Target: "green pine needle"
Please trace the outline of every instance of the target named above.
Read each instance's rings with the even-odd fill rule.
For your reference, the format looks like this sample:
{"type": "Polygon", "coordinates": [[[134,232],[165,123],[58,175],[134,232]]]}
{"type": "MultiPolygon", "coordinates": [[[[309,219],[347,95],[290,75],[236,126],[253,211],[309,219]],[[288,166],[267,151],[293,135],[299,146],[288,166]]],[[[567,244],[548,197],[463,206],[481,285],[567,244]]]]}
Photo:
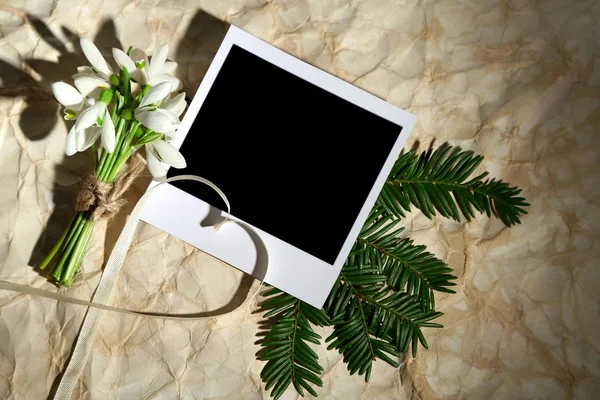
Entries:
{"type": "Polygon", "coordinates": [[[445,146],[432,153],[425,152],[418,156],[411,152],[406,153],[397,160],[378,200],[378,204],[384,208],[386,212],[398,218],[403,218],[406,211],[410,211],[411,204],[423,212],[426,217],[432,218],[438,211],[442,216],[460,221],[460,212],[468,221],[475,217],[475,211],[485,212],[489,218],[492,214],[508,226],[520,223],[520,216],[527,213],[523,208],[529,205],[524,198],[519,196],[522,190],[508,186],[505,182],[494,179],[483,179],[489,174],[485,172],[471,179],[469,177],[481,163],[484,157],[463,151],[459,147],[445,146]]]}

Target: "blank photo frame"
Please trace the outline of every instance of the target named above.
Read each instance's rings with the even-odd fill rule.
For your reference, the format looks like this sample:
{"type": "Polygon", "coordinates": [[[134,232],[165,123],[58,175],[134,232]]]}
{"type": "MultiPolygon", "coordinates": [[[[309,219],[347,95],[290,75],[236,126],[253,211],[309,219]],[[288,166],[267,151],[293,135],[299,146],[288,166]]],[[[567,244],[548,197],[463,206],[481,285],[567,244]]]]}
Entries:
{"type": "Polygon", "coordinates": [[[217,231],[206,222],[226,208],[220,198],[207,187],[191,181],[159,186],[144,208],[143,220],[243,271],[261,278],[272,285],[318,308],[322,306],[339,274],[345,260],[416,120],[414,116],[352,85],[314,67],[256,38],[238,28],[231,26],[193,100],[172,143],[181,150],[189,166],[181,170],[170,168],[168,176],[191,174],[202,176],[221,188],[231,203],[231,219],[241,222],[226,224],[217,231]]]}

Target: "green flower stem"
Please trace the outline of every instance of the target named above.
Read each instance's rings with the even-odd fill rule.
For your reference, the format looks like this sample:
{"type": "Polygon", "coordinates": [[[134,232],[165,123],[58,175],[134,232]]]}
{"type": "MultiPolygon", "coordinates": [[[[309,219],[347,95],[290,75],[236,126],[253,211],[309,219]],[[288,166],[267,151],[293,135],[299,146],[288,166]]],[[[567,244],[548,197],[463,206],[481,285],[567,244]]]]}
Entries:
{"type": "Polygon", "coordinates": [[[114,152],[119,155],[114,161],[105,178],[106,182],[112,182],[116,177],[120,171],[123,166],[132,154],[134,149],[131,145],[131,143],[135,137],[135,133],[140,124],[137,122],[133,122],[129,127],[126,134],[123,135],[123,139],[120,141],[119,148],[114,152]]]}
{"type": "Polygon", "coordinates": [[[123,127],[119,132],[117,138],[117,142],[115,147],[115,151],[111,154],[111,158],[108,160],[107,167],[101,180],[108,182],[112,182],[114,178],[110,179],[109,177],[114,169],[115,164],[120,155],[122,151],[123,145],[126,141],[129,135],[130,122],[123,119],[123,127]]]}
{"type": "MultiPolygon", "coordinates": [[[[76,217],[71,225],[68,229],[68,234],[62,244],[59,250],[58,257],[59,260],[65,252],[65,249],[72,240],[84,216],[80,213],[77,213],[76,217]]],[[[48,277],[52,275],[49,275],[54,272],[58,267],[58,261],[53,270],[49,271],[48,277]]]]}
{"type": "Polygon", "coordinates": [[[56,281],[60,281],[61,276],[63,270],[67,264],[71,255],[73,249],[75,245],[79,240],[80,234],[84,227],[86,218],[80,213],[81,217],[78,222],[74,227],[72,234],[67,242],[65,247],[61,253],[62,254],[54,270],[52,275],[56,281]]]}
{"type": "MultiPolygon", "coordinates": [[[[59,253],[60,257],[55,268],[52,272],[52,276],[58,284],[66,287],[70,286],[82,262],[93,232],[94,223],[82,214],[78,213],[74,220],[65,231],[44,261],[40,267],[45,268],[59,253]]],[[[130,123],[117,115],[113,116],[117,123],[116,138],[117,142],[113,154],[103,151],[97,163],[96,175],[99,180],[106,182],[112,182],[120,170],[131,155],[133,151],[130,143],[133,139],[134,135],[139,123],[130,123]]]]}
{"type": "Polygon", "coordinates": [[[107,151],[102,151],[102,154],[101,154],[99,163],[97,164],[96,171],[96,177],[99,177],[102,170],[103,169],[110,154],[111,153],[105,152],[107,151]]]}
{"type": "Polygon", "coordinates": [[[141,124],[139,122],[135,121],[134,121],[131,126],[127,135],[126,140],[124,143],[124,148],[126,148],[130,147],[130,146],[133,141],[135,137],[135,134],[138,128],[141,124]]]}
{"type": "Polygon", "coordinates": [[[93,151],[95,165],[97,166],[99,161],[98,154],[98,148],[95,142],[93,145],[92,143],[92,153],[93,151]]]}
{"type": "Polygon", "coordinates": [[[69,287],[73,280],[81,264],[93,231],[94,222],[88,219],[85,219],[82,230],[76,243],[68,263],[65,268],[60,280],[60,284],[66,287],[69,287]]]}
{"type": "Polygon", "coordinates": [[[117,128],[116,137],[117,143],[115,147],[115,151],[112,153],[107,153],[107,158],[101,170],[97,175],[98,179],[107,182],[111,182],[106,180],[106,176],[108,175],[120,149],[120,145],[123,139],[123,131],[125,126],[127,122],[123,119],[120,119],[118,123],[117,128]]]}
{"type": "Polygon", "coordinates": [[[122,167],[127,161],[133,152],[133,148],[131,146],[124,152],[123,152],[116,161],[114,166],[110,174],[107,178],[107,181],[113,181],[119,172],[122,167]]]}
{"type": "Polygon", "coordinates": [[[141,136],[140,136],[136,142],[134,147],[134,151],[136,151],[144,145],[152,142],[155,140],[160,139],[164,136],[162,135],[164,134],[148,130],[141,136]]]}
{"type": "Polygon", "coordinates": [[[59,249],[63,247],[63,243],[67,237],[72,231],[75,221],[79,221],[80,215],[79,212],[70,222],[68,226],[64,231],[55,244],[48,254],[40,264],[39,267],[43,271],[55,257],[59,249]]]}

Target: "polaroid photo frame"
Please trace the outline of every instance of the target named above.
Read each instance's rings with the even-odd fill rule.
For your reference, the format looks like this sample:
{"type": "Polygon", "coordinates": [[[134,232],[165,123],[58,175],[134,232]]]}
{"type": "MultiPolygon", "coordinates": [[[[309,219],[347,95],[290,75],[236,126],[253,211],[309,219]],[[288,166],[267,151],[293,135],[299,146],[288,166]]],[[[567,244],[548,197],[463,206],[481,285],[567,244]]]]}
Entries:
{"type": "Polygon", "coordinates": [[[230,223],[217,230],[205,221],[224,208],[219,199],[200,183],[167,184],[159,186],[144,207],[142,220],[235,267],[258,278],[318,308],[322,307],[416,120],[414,116],[346,82],[308,64],[231,25],[186,113],[173,144],[184,154],[189,166],[183,170],[169,169],[169,175],[194,174],[209,179],[223,190],[231,202],[231,219],[240,223],[230,223]],[[379,146],[369,145],[377,134],[379,146]]]}

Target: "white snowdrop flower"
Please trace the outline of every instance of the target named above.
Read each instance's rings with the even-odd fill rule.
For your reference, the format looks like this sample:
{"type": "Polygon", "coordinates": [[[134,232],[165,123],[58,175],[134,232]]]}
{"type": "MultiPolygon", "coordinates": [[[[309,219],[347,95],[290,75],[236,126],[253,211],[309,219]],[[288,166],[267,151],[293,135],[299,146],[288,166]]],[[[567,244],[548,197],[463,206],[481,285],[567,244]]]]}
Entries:
{"type": "MultiPolygon", "coordinates": [[[[185,92],[183,92],[170,99],[163,100],[161,104],[160,108],[168,111],[175,115],[179,119],[181,115],[185,109],[186,105],[185,96],[185,92]]],[[[174,129],[164,133],[167,140],[174,140],[176,135],[176,130],[174,129]]]]}
{"type": "Polygon", "coordinates": [[[65,153],[70,156],[74,154],[78,151],[83,151],[89,148],[101,135],[103,146],[110,152],[114,151],[115,143],[115,132],[114,125],[107,109],[106,104],[101,101],[97,102],[92,98],[85,98],[75,87],[63,82],[57,82],[52,85],[52,90],[55,97],[65,108],[65,119],[70,120],[77,120],[67,136],[65,144],[65,153]]]}
{"type": "Polygon", "coordinates": [[[64,82],[56,82],[52,84],[52,92],[59,103],[65,107],[64,114],[64,120],[74,120],[78,118],[79,114],[94,104],[96,100],[93,98],[87,98],[74,87],[64,82]]]}
{"type": "Polygon", "coordinates": [[[109,79],[113,73],[111,68],[93,42],[85,38],[80,38],[80,44],[82,49],[91,66],[84,66],[78,67],[78,73],[73,76],[75,86],[83,96],[96,97],[102,90],[110,87],[109,79]]]}
{"type": "Polygon", "coordinates": [[[81,38],[80,43],[82,50],[84,54],[90,63],[95,73],[101,78],[107,81],[113,73],[112,70],[106,61],[97,47],[89,40],[85,38],[81,38]]]}
{"type": "Polygon", "coordinates": [[[169,48],[168,44],[164,44],[156,48],[150,61],[146,54],[141,50],[136,48],[132,49],[130,55],[119,49],[113,48],[113,57],[120,68],[126,67],[132,78],[139,84],[147,84],[154,86],[164,82],[169,82],[171,85],[171,91],[179,90],[182,86],[180,80],[170,74],[173,72],[177,65],[177,63],[165,60],[168,54],[169,48]]]}
{"type": "Polygon", "coordinates": [[[101,91],[110,87],[110,83],[102,78],[99,77],[93,73],[79,73],[72,76],[75,86],[82,95],[94,98],[98,96],[101,91]]]}
{"type": "MultiPolygon", "coordinates": [[[[163,108],[159,106],[164,99],[168,96],[171,91],[171,84],[167,82],[162,82],[151,88],[143,97],[139,105],[134,113],[135,119],[147,128],[158,133],[169,133],[177,129],[180,124],[178,116],[168,109],[163,108]]],[[[176,105],[170,105],[173,110],[176,105]]]]}
{"type": "Polygon", "coordinates": [[[102,146],[109,152],[113,152],[116,144],[115,129],[111,116],[104,102],[100,101],[84,111],[79,115],[75,124],[68,135],[65,148],[65,154],[71,155],[78,151],[84,151],[90,147],[100,136],[102,139],[102,146]]]}
{"type": "Polygon", "coordinates": [[[145,145],[147,165],[150,172],[155,179],[160,180],[166,176],[167,168],[163,165],[166,164],[178,169],[186,167],[186,162],[182,154],[172,145],[164,140],[159,139],[145,145]]]}

